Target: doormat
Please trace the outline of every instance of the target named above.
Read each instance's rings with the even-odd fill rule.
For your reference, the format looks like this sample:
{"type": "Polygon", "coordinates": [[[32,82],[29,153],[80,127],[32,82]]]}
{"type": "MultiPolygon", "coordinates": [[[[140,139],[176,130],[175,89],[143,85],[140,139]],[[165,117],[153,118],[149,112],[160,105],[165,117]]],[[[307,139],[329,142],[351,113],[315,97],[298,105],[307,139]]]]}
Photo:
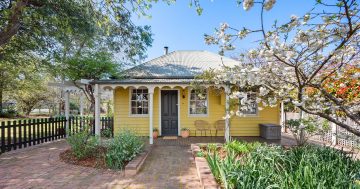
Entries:
{"type": "Polygon", "coordinates": [[[174,140],[175,139],[176,141],[177,137],[178,136],[164,136],[163,139],[166,140],[174,140]]]}

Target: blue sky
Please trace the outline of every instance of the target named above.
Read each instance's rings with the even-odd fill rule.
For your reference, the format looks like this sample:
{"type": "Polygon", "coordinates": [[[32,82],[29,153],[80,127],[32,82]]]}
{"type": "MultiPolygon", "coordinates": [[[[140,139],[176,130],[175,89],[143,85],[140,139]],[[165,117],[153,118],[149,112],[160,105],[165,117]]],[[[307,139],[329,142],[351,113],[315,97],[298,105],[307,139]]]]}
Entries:
{"type": "MultiPolygon", "coordinates": [[[[255,6],[249,11],[244,11],[241,5],[238,7],[235,0],[204,0],[200,1],[204,10],[202,15],[198,16],[194,7],[190,8],[189,5],[190,0],[177,0],[177,2],[169,5],[160,1],[154,5],[148,12],[152,18],[140,17],[134,17],[133,20],[136,25],[150,25],[152,29],[154,39],[153,44],[148,50],[148,60],[155,58],[162,55],[164,46],[169,46],[169,51],[182,50],[205,50],[217,53],[219,49],[217,46],[209,46],[204,43],[204,34],[214,34],[214,28],[219,26],[220,23],[226,22],[236,28],[248,27],[255,29],[260,28],[259,6],[255,6]]],[[[300,16],[304,14],[312,8],[316,0],[278,0],[273,9],[265,13],[265,23],[270,27],[276,19],[281,23],[288,21],[289,17],[293,14],[300,16]]],[[[234,56],[238,53],[256,45],[257,36],[251,36],[236,44],[236,50],[225,54],[228,56],[234,56]]]]}

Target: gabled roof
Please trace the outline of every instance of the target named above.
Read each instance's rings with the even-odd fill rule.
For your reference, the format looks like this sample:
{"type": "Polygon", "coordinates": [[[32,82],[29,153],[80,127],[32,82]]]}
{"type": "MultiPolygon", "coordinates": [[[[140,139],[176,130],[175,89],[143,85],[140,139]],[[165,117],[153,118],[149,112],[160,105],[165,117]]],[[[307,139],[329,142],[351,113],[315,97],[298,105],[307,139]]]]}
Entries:
{"type": "Polygon", "coordinates": [[[215,69],[219,69],[223,65],[229,66],[231,67],[235,65],[239,64],[239,62],[235,60],[213,53],[205,51],[175,51],[168,54],[159,57],[132,68],[125,71],[125,77],[130,78],[152,79],[159,78],[166,78],[189,79],[193,78],[197,75],[202,73],[210,68],[215,69]]]}

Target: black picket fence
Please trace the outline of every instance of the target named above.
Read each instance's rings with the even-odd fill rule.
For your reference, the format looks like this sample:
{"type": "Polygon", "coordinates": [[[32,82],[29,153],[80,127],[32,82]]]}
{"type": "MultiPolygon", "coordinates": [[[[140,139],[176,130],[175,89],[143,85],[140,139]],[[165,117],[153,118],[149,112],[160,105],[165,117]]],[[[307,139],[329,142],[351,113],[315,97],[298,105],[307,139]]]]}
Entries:
{"type": "MultiPolygon", "coordinates": [[[[2,153],[13,150],[24,148],[35,145],[64,138],[66,137],[66,117],[59,117],[57,118],[50,118],[36,119],[22,120],[3,122],[0,123],[0,152],[2,153]]],[[[68,136],[79,132],[87,128],[91,128],[92,133],[95,134],[94,119],[91,117],[70,117],[69,122],[69,129],[68,136]]],[[[113,137],[113,117],[100,117],[101,125],[101,131],[108,130],[113,137]]]]}

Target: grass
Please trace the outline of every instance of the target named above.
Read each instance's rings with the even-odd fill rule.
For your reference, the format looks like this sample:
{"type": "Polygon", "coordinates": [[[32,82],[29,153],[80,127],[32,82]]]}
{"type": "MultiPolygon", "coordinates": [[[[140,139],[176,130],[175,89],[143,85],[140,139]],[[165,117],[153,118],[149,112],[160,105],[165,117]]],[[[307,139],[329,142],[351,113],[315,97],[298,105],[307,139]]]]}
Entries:
{"type": "Polygon", "coordinates": [[[310,146],[297,147],[286,149],[279,146],[269,146],[262,144],[247,143],[236,141],[227,144],[221,149],[215,151],[208,149],[205,155],[212,172],[220,184],[225,188],[320,188],[360,188],[356,181],[360,179],[360,162],[353,159],[344,153],[332,148],[309,145],[310,146]]]}

